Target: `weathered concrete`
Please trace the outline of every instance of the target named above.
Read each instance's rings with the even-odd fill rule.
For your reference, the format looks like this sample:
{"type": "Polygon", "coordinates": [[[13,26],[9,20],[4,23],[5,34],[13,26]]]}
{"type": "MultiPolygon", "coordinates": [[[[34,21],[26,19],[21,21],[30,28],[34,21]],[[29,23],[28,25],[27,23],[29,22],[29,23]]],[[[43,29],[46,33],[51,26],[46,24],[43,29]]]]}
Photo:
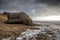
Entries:
{"type": "Polygon", "coordinates": [[[33,24],[32,20],[27,14],[23,12],[15,13],[3,12],[4,15],[7,15],[8,20],[4,23],[8,23],[17,22],[15,23],[19,22],[26,25],[32,25],[33,24]],[[20,20],[21,21],[16,21],[16,20],[20,20]]]}

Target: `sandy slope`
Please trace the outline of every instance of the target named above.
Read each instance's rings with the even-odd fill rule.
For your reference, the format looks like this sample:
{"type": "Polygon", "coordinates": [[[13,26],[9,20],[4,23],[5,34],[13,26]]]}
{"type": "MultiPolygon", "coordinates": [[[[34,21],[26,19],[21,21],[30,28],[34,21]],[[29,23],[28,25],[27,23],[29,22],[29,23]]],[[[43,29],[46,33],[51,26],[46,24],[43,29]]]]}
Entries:
{"type": "Polygon", "coordinates": [[[5,15],[0,15],[0,21],[4,21],[7,20],[7,16],[5,15]]]}
{"type": "Polygon", "coordinates": [[[19,36],[20,33],[25,31],[26,30],[31,28],[31,29],[35,26],[31,27],[33,26],[28,26],[20,24],[0,24],[0,40],[2,38],[6,38],[12,36],[10,35],[19,36]]]}

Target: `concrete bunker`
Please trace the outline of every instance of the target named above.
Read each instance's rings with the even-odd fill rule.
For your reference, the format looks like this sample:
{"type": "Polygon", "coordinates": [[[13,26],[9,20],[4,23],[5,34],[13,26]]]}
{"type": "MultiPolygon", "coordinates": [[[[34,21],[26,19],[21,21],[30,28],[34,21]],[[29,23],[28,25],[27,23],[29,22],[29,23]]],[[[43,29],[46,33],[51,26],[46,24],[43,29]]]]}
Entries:
{"type": "Polygon", "coordinates": [[[7,12],[3,12],[4,15],[7,15],[7,20],[3,23],[10,24],[19,24],[32,25],[33,24],[32,20],[25,12],[13,13],[7,12]]]}

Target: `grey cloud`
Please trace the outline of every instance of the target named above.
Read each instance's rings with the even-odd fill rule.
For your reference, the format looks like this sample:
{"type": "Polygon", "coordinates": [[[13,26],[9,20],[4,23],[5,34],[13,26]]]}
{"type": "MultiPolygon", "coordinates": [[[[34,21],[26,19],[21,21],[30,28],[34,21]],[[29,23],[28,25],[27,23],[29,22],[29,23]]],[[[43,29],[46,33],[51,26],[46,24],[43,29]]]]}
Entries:
{"type": "MultiPolygon", "coordinates": [[[[52,13],[48,13],[51,12],[51,9],[53,11],[52,8],[54,8],[55,9],[56,7],[58,8],[59,6],[56,5],[60,5],[60,1],[59,0],[0,0],[0,9],[1,11],[25,11],[29,13],[29,15],[32,15],[33,16],[33,15],[36,16],[36,15],[45,15],[45,14],[52,14],[52,13]],[[31,12],[35,10],[35,12],[31,12]],[[53,5],[54,7],[52,7],[53,5]],[[48,12],[47,10],[49,10],[48,12]],[[56,7],[55,6],[56,6],[56,7]],[[52,8],[51,8],[52,7],[52,8]]],[[[54,12],[53,13],[54,13],[54,12]]]]}
{"type": "Polygon", "coordinates": [[[60,5],[60,0],[35,0],[36,3],[45,3],[53,6],[60,5]]]}
{"type": "Polygon", "coordinates": [[[51,4],[55,5],[60,4],[60,1],[58,0],[0,0],[0,9],[7,9],[8,10],[9,9],[14,10],[12,9],[16,10],[14,9],[18,10],[22,9],[20,10],[24,9],[22,10],[26,9],[24,8],[29,9],[30,7],[34,7],[34,5],[41,4],[41,3],[45,3],[51,5],[49,4],[53,5],[51,4]]]}

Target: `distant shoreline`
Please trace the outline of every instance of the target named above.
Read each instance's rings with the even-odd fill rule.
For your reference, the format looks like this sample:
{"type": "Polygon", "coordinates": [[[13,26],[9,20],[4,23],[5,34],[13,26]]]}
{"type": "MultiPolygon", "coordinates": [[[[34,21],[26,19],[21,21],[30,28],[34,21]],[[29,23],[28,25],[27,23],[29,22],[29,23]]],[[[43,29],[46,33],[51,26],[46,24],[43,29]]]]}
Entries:
{"type": "Polygon", "coordinates": [[[51,24],[56,24],[60,25],[60,21],[33,21],[33,23],[38,24],[45,23],[46,24],[50,23],[51,24]]]}

